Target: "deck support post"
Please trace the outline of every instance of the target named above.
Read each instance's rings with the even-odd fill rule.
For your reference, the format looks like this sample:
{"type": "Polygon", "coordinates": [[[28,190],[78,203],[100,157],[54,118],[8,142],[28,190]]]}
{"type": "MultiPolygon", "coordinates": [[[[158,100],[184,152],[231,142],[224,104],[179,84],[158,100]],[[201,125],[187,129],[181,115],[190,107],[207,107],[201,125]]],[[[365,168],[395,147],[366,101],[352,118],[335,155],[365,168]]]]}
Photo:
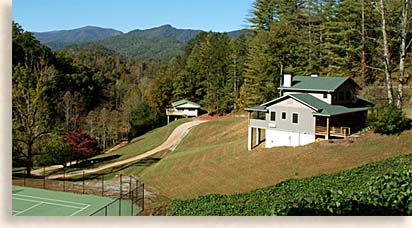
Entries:
{"type": "Polygon", "coordinates": [[[325,139],[328,140],[329,140],[330,132],[330,118],[328,117],[326,117],[326,134],[325,139]]]}
{"type": "Polygon", "coordinates": [[[170,118],[168,114],[167,117],[167,125],[169,125],[170,119],[168,118],[170,118]]]}
{"type": "Polygon", "coordinates": [[[260,142],[260,133],[261,129],[260,128],[256,128],[256,141],[255,146],[258,146],[260,142]]]}
{"type": "Polygon", "coordinates": [[[250,151],[252,148],[252,140],[253,140],[252,136],[253,132],[253,129],[250,125],[248,128],[248,150],[250,151]]]}

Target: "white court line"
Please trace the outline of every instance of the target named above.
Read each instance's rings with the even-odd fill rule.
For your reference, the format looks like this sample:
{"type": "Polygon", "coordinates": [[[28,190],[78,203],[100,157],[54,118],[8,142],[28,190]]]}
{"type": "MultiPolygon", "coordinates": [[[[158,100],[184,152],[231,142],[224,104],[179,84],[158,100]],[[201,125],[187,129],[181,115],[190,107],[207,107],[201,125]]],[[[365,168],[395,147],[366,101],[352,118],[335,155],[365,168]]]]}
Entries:
{"type": "Polygon", "coordinates": [[[36,207],[44,203],[42,202],[41,202],[37,204],[32,206],[33,207],[26,208],[25,210],[21,211],[20,212],[13,215],[14,216],[16,216],[23,213],[36,207]]]}
{"type": "Polygon", "coordinates": [[[37,199],[48,200],[52,201],[61,202],[75,204],[81,205],[90,206],[90,204],[79,203],[75,202],[60,200],[47,198],[32,196],[28,195],[16,194],[11,194],[14,196],[18,196],[32,198],[37,199]]]}
{"type": "Polygon", "coordinates": [[[87,207],[83,208],[76,212],[75,212],[69,216],[73,216],[84,210],[90,206],[89,204],[87,207]]]}
{"type": "Polygon", "coordinates": [[[39,201],[27,199],[25,199],[13,197],[13,199],[21,200],[30,202],[34,202],[47,204],[59,206],[66,207],[81,209],[84,207],[82,207],[73,206],[67,205],[54,203],[39,201]]]}

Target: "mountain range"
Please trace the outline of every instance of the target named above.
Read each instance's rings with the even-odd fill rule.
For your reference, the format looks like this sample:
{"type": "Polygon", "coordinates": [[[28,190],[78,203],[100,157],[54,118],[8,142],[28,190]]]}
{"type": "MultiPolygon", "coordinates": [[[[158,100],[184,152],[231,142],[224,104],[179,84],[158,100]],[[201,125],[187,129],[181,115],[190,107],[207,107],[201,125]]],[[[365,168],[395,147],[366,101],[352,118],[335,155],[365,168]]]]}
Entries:
{"type": "MultiPolygon", "coordinates": [[[[137,29],[126,33],[113,29],[103,28],[92,26],[88,26],[71,30],[65,30],[46,32],[33,32],[34,36],[41,42],[53,50],[62,49],[68,49],[71,51],[102,49],[106,49],[106,52],[117,53],[127,58],[138,58],[146,60],[157,60],[160,58],[166,61],[172,57],[182,52],[187,42],[197,36],[203,30],[183,29],[178,29],[168,24],[157,27],[143,30],[137,29]]],[[[226,33],[232,39],[248,33],[247,28],[226,33]]]]}
{"type": "Polygon", "coordinates": [[[110,37],[124,34],[123,32],[113,29],[109,29],[92,26],[88,26],[84,27],[70,30],[62,30],[46,32],[33,32],[34,36],[41,42],[53,50],[62,48],[67,45],[85,42],[102,40],[103,39],[110,37]]]}

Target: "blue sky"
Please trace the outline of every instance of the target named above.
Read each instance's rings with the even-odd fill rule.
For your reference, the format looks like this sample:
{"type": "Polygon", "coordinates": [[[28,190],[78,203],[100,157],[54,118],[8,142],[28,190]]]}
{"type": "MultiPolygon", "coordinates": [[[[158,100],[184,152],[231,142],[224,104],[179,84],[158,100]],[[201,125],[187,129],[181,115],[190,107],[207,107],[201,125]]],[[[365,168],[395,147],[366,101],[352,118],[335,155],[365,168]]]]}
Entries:
{"type": "Polygon", "coordinates": [[[254,0],[12,0],[12,18],[23,27],[24,30],[35,32],[40,32],[56,30],[71,29],[89,25],[115,29],[126,32],[136,29],[144,29],[158,26],[168,24],[178,28],[201,29],[207,31],[211,30],[218,32],[231,31],[248,27],[247,18],[252,7],[254,0]]]}

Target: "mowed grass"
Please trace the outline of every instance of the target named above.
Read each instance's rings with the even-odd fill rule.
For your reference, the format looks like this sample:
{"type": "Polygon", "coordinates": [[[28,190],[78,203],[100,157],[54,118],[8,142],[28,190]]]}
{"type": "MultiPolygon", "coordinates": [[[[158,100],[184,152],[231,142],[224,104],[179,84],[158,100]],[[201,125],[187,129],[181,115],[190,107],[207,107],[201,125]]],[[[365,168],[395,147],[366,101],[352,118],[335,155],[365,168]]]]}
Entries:
{"type": "MultiPolygon", "coordinates": [[[[169,125],[163,127],[157,128],[143,135],[133,139],[130,143],[114,151],[98,155],[87,160],[78,165],[72,167],[68,167],[68,171],[80,170],[87,168],[92,168],[100,166],[122,160],[139,155],[157,147],[161,145],[170,135],[177,127],[184,123],[192,121],[192,119],[185,118],[171,122],[169,125]]],[[[118,168],[113,169],[107,169],[111,172],[114,170],[118,170],[118,168]]],[[[108,170],[101,173],[107,174],[108,170]]]]}
{"type": "Polygon", "coordinates": [[[354,142],[344,141],[340,143],[318,142],[306,146],[291,148],[286,147],[266,149],[261,146],[247,152],[247,118],[241,117],[225,117],[217,120],[213,120],[195,127],[182,142],[174,152],[169,153],[163,158],[149,167],[136,173],[146,186],[164,196],[180,199],[187,199],[206,194],[230,194],[242,192],[246,192],[276,184],[286,179],[301,178],[324,173],[332,173],[337,171],[358,167],[374,161],[384,160],[397,155],[411,153],[412,131],[403,132],[400,136],[385,136],[369,133],[354,142]]]}

